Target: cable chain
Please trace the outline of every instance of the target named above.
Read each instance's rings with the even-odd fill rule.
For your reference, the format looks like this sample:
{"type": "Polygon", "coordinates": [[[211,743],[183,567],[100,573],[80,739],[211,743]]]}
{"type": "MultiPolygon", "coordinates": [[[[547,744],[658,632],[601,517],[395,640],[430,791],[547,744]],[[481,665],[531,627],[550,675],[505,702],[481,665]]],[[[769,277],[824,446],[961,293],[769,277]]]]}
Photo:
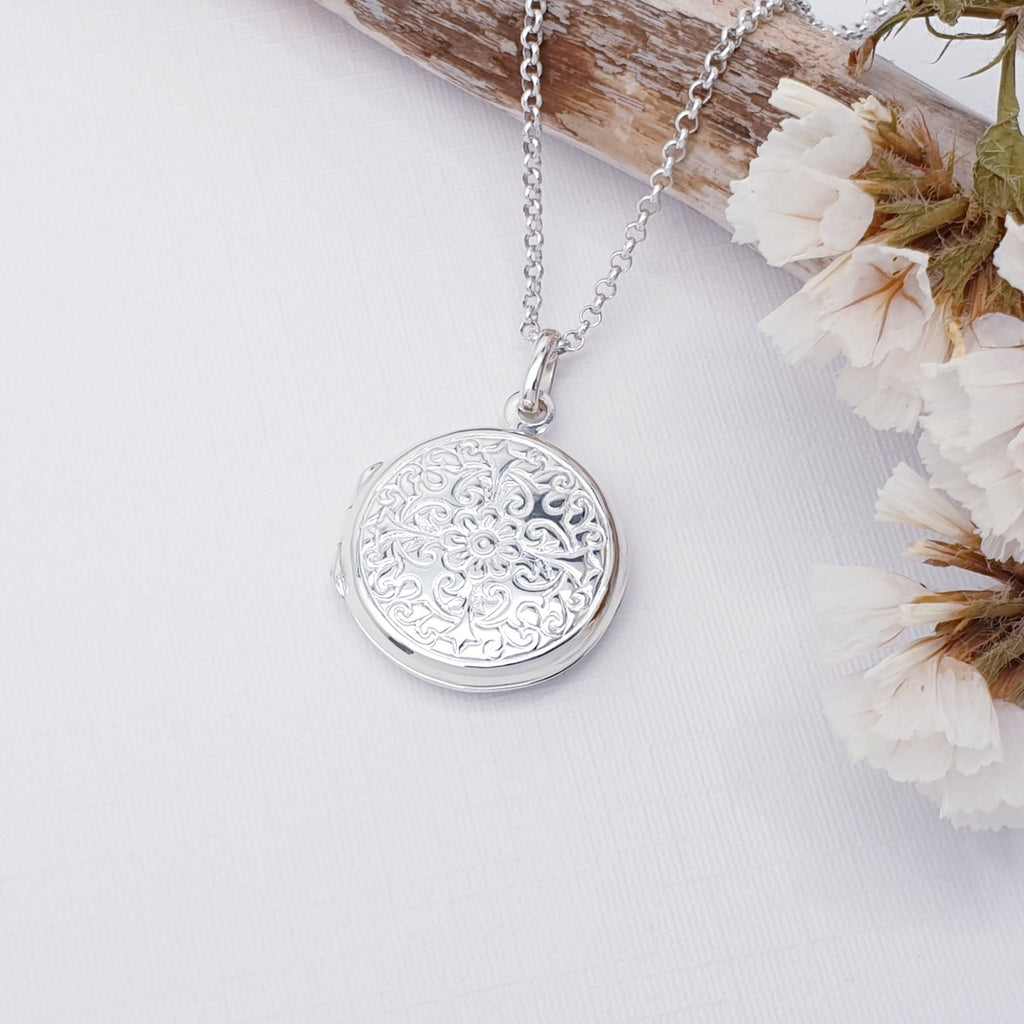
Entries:
{"type": "Polygon", "coordinates": [[[859,41],[868,37],[889,18],[903,10],[906,5],[904,0],[889,0],[865,12],[861,20],[850,25],[831,25],[816,16],[807,0],[789,0],[788,6],[800,14],[812,26],[837,38],[848,41],[859,41]]]}
{"type": "Polygon", "coordinates": [[[524,239],[526,254],[524,272],[526,287],[523,303],[525,317],[521,333],[532,342],[540,332],[539,315],[542,299],[541,293],[543,232],[542,218],[541,129],[541,115],[542,99],[540,86],[542,70],[540,56],[546,0],[526,0],[524,26],[520,39],[522,50],[521,73],[523,89],[521,103],[524,120],[522,145],[523,153],[524,212],[526,219],[526,233],[524,239]]]}
{"type": "MultiPolygon", "coordinates": [[[[791,8],[803,16],[811,25],[843,40],[863,39],[904,6],[903,0],[890,0],[866,13],[863,19],[854,26],[830,26],[815,17],[807,0],[757,0],[752,8],[741,13],[734,24],[722,29],[720,40],[705,57],[701,73],[688,89],[688,104],[674,118],[675,135],[662,147],[662,164],[649,176],[650,191],[638,201],[636,218],[625,228],[623,245],[610,256],[608,272],[597,282],[590,302],[581,310],[577,326],[560,337],[558,351],[562,353],[581,349],[588,332],[602,321],[604,304],[617,293],[619,277],[631,268],[636,248],[646,238],[649,220],[660,208],[663,193],[671,186],[675,167],[685,156],[689,138],[699,127],[701,110],[712,98],[714,86],[745,37],[783,8],[791,8]]],[[[535,343],[540,334],[541,282],[543,274],[542,182],[541,165],[541,47],[547,0],[525,0],[524,28],[521,34],[522,57],[523,165],[526,261],[524,268],[526,288],[523,300],[524,318],[519,332],[526,340],[535,343]]]]}

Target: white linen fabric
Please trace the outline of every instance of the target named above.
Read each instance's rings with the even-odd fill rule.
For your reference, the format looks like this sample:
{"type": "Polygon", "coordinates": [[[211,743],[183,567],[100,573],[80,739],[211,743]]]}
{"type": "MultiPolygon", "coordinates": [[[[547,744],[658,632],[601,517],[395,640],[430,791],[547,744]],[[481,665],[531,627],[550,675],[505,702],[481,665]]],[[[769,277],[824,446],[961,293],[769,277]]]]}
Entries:
{"type": "MultiPolygon", "coordinates": [[[[631,545],[634,575],[619,618],[599,648],[557,683],[488,700],[441,691],[403,675],[357,634],[327,579],[344,509],[361,468],[437,432],[493,423],[529,358],[517,336],[522,236],[517,123],[405,62],[306,0],[190,0],[174,4],[17,2],[0,8],[3,148],[0,433],[0,1019],[7,1024],[471,1024],[577,1022],[1017,1024],[1024,988],[1018,961],[1024,935],[1024,836],[955,833],[919,795],[847,760],[820,713],[821,664],[806,594],[813,563],[896,564],[906,533],[872,524],[875,492],[914,442],[875,432],[837,401],[828,372],[786,365],[754,327],[796,284],[679,204],[668,204],[600,329],[559,371],[555,441],[584,463],[608,491],[631,545]]],[[[640,194],[636,182],[553,139],[546,145],[547,324],[569,325],[640,194]]],[[[957,64],[931,70],[987,104],[991,78],[956,82],[957,64]]],[[[923,66],[935,51],[918,33],[908,63],[923,66]]]]}

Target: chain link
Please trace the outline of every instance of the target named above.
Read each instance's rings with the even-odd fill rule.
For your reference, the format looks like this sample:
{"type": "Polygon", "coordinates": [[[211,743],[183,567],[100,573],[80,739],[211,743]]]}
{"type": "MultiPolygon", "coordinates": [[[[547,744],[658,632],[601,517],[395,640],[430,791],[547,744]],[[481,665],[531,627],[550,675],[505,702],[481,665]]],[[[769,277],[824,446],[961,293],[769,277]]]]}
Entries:
{"type": "Polygon", "coordinates": [[[826,22],[816,16],[807,0],[789,0],[788,6],[802,15],[810,25],[835,37],[847,41],[857,41],[865,39],[891,17],[903,10],[906,5],[904,0],[889,0],[865,12],[861,20],[849,25],[843,24],[833,25],[826,22]]]}
{"type": "Polygon", "coordinates": [[[522,57],[521,61],[523,129],[523,168],[526,261],[524,267],[526,286],[523,302],[525,316],[521,334],[533,343],[540,333],[539,316],[542,299],[541,293],[543,233],[542,212],[541,131],[541,84],[542,67],[540,56],[546,0],[526,0],[524,27],[520,37],[522,57]]]}
{"type": "MultiPolygon", "coordinates": [[[[560,336],[559,352],[575,351],[582,347],[589,331],[602,321],[605,303],[617,293],[619,277],[631,268],[636,248],[646,237],[650,218],[660,210],[663,193],[671,187],[674,169],[686,154],[689,138],[699,128],[701,112],[713,95],[714,87],[745,37],[783,8],[795,9],[812,25],[843,40],[863,39],[904,6],[904,0],[890,0],[871,10],[854,26],[830,26],[815,17],[807,0],[757,0],[751,8],[741,13],[734,24],[723,29],[718,43],[706,54],[701,72],[689,87],[687,104],[672,122],[676,133],[661,149],[662,162],[649,177],[649,190],[637,204],[635,219],[626,226],[622,245],[610,256],[608,272],[597,282],[590,302],[582,308],[576,327],[560,336]]],[[[519,333],[534,344],[541,333],[539,315],[542,302],[543,248],[541,151],[541,65],[540,54],[547,0],[525,0],[524,27],[520,38],[522,49],[523,170],[526,262],[524,268],[526,287],[523,301],[524,317],[519,333]]]]}

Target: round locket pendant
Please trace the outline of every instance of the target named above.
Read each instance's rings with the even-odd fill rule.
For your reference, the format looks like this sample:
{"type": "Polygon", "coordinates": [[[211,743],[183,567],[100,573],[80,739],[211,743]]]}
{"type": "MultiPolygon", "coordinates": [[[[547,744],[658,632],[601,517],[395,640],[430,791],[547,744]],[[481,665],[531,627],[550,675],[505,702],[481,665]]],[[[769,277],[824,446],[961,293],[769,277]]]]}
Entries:
{"type": "Polygon", "coordinates": [[[386,465],[373,466],[361,479],[339,548],[335,580],[360,627],[382,651],[408,671],[439,685],[466,691],[505,691],[539,682],[567,669],[584,655],[605,632],[622,597],[626,579],[625,551],[603,494],[586,471],[562,451],[539,438],[514,431],[484,428],[451,433],[419,444],[386,465]]]}

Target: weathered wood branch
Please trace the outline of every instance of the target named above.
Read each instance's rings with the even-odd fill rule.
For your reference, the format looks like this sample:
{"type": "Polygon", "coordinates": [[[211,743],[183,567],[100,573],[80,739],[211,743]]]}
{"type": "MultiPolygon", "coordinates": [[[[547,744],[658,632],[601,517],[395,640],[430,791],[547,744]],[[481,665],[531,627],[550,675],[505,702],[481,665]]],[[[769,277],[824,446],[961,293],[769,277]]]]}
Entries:
{"type": "MultiPolygon", "coordinates": [[[[705,53],[742,8],[733,0],[549,0],[544,53],[544,114],[546,127],[626,171],[645,180],[660,160],[660,151],[705,53]]],[[[962,180],[969,180],[974,145],[984,126],[979,117],[878,57],[862,82],[846,73],[849,46],[813,28],[795,14],[782,13],[748,37],[732,59],[702,119],[685,162],[676,173],[675,195],[721,224],[730,181],[742,176],[755,148],[781,117],[767,102],[780,77],[794,77],[848,102],[869,92],[920,112],[939,141],[957,140],[962,180]]],[[[505,109],[518,111],[520,102],[519,47],[521,4],[515,0],[318,0],[363,31],[461,87],[505,109]]]]}

